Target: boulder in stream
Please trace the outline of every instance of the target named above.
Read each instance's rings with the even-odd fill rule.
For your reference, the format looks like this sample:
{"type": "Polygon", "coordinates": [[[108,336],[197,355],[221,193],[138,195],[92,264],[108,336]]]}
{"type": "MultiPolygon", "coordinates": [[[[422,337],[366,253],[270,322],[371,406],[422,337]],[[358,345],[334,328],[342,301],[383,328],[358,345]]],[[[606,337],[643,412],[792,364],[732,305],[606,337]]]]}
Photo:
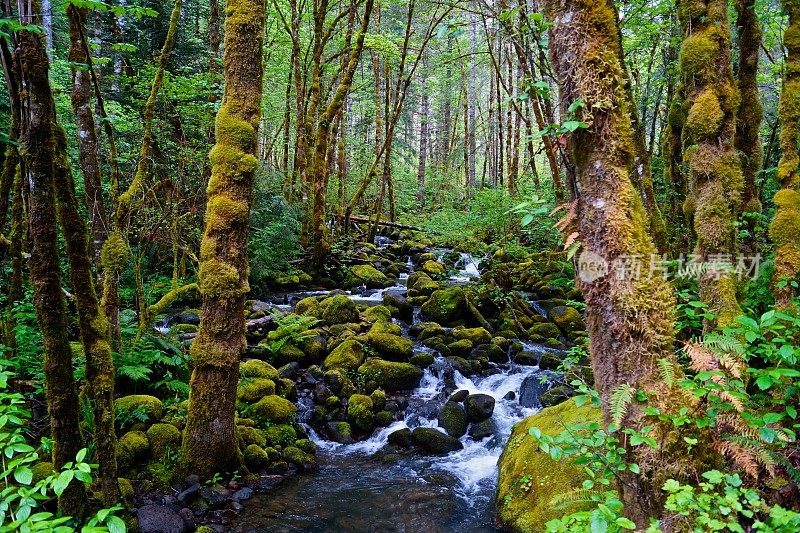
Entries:
{"type": "Polygon", "coordinates": [[[416,427],[412,432],[411,436],[413,443],[419,448],[434,455],[444,455],[451,452],[463,449],[463,445],[459,440],[433,428],[423,427],[416,427]]]}
{"type": "Polygon", "coordinates": [[[448,401],[442,407],[439,413],[438,420],[438,424],[446,433],[452,437],[459,438],[466,434],[469,421],[466,412],[460,403],[453,401],[448,401]]]}
{"type": "Polygon", "coordinates": [[[470,394],[465,401],[466,412],[471,422],[481,422],[491,417],[493,413],[495,405],[495,400],[493,397],[486,394],[470,394]]]}

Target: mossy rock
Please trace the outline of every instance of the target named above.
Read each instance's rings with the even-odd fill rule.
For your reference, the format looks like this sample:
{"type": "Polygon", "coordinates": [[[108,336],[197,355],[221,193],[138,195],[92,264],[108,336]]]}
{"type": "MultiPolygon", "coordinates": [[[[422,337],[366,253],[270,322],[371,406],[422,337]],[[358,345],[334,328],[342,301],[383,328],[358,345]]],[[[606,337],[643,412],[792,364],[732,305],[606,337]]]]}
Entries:
{"type": "Polygon", "coordinates": [[[270,364],[260,360],[255,359],[251,359],[240,364],[239,370],[241,378],[265,378],[273,380],[273,381],[279,379],[278,371],[270,364]]]}
{"type": "Polygon", "coordinates": [[[367,335],[370,344],[380,355],[393,360],[406,360],[412,356],[413,352],[413,344],[410,340],[395,334],[388,333],[374,332],[372,329],[367,335]]]}
{"type": "Polygon", "coordinates": [[[428,301],[421,306],[422,315],[427,319],[443,325],[450,325],[463,318],[467,310],[465,293],[461,287],[453,287],[445,289],[434,291],[428,301]]]}
{"type": "Polygon", "coordinates": [[[482,327],[475,328],[454,329],[451,334],[458,340],[462,340],[466,339],[470,341],[475,345],[487,344],[492,341],[492,337],[489,331],[482,327]]]}
{"type": "MultiPolygon", "coordinates": [[[[572,399],[556,406],[547,408],[515,425],[513,431],[499,460],[499,474],[496,498],[500,521],[508,528],[517,532],[545,531],[546,522],[563,515],[563,511],[555,508],[552,504],[553,497],[569,492],[573,488],[580,488],[585,476],[581,468],[564,459],[555,462],[548,454],[540,452],[538,442],[528,432],[533,427],[537,427],[545,435],[557,437],[570,425],[602,421],[601,410],[588,405],[578,408],[572,399]],[[530,481],[532,488],[522,482],[523,478],[530,481]]],[[[581,507],[570,510],[578,511],[581,507]]]]}
{"type": "Polygon", "coordinates": [[[415,354],[409,359],[410,363],[420,368],[426,368],[433,364],[435,361],[433,354],[425,352],[420,352],[415,354]]]}
{"type": "Polygon", "coordinates": [[[327,424],[327,428],[328,436],[334,441],[343,444],[350,444],[354,442],[352,435],[352,430],[350,424],[346,422],[342,422],[332,421],[327,424]]]}
{"type": "Polygon", "coordinates": [[[239,382],[237,389],[237,400],[247,403],[254,403],[266,396],[275,394],[276,388],[275,382],[271,379],[265,378],[245,378],[239,382]]]}
{"type": "Polygon", "coordinates": [[[324,308],[322,318],[326,324],[330,325],[351,323],[359,321],[359,314],[355,304],[351,299],[344,295],[339,294],[323,300],[320,305],[324,308]]]}
{"type": "Polygon", "coordinates": [[[322,308],[318,299],[314,296],[310,296],[299,300],[295,306],[294,312],[300,315],[311,316],[317,318],[322,318],[322,308]]]}
{"type": "Polygon", "coordinates": [[[289,446],[284,449],[282,455],[284,459],[290,463],[295,464],[303,470],[308,471],[314,470],[316,467],[316,462],[314,456],[294,446],[289,446]]]}
{"type": "Polygon", "coordinates": [[[377,389],[370,393],[370,398],[372,401],[373,407],[377,412],[383,409],[386,403],[386,394],[382,389],[377,389]]]}
{"type": "Polygon", "coordinates": [[[32,476],[32,483],[36,483],[56,473],[55,472],[54,463],[48,461],[44,461],[35,464],[31,466],[32,476]]]}
{"type": "Polygon", "coordinates": [[[371,323],[390,323],[392,315],[391,309],[385,306],[382,305],[378,306],[373,306],[366,309],[364,313],[364,318],[371,323]]]}
{"type": "Polygon", "coordinates": [[[256,403],[252,405],[252,409],[255,414],[262,419],[275,423],[287,423],[292,421],[297,411],[295,404],[277,395],[270,395],[264,397],[256,403]]]}
{"type": "Polygon", "coordinates": [[[371,265],[357,265],[350,268],[351,280],[347,285],[352,286],[364,285],[369,289],[377,289],[385,287],[389,282],[389,280],[385,274],[381,272],[371,265]]]}
{"type": "Polygon", "coordinates": [[[528,333],[531,338],[538,338],[536,337],[547,339],[558,339],[561,335],[561,331],[557,325],[548,322],[534,324],[528,331],[528,333]]]}
{"type": "Polygon", "coordinates": [[[261,432],[265,440],[265,447],[271,447],[273,448],[278,446],[283,447],[290,445],[297,439],[297,434],[293,426],[288,424],[272,424],[261,432]]]}
{"type": "Polygon", "coordinates": [[[139,461],[147,457],[150,447],[148,439],[145,433],[141,431],[131,431],[124,434],[117,442],[117,462],[120,470],[123,471],[129,469],[139,461]]]}
{"type": "Polygon", "coordinates": [[[390,425],[394,420],[394,416],[392,412],[386,410],[382,410],[375,413],[374,421],[376,427],[386,427],[390,425]]]}
{"type": "Polygon", "coordinates": [[[373,427],[374,420],[372,399],[368,396],[357,394],[352,394],[348,401],[347,416],[349,421],[352,425],[365,432],[370,432],[373,427]]]}
{"type": "Polygon", "coordinates": [[[135,495],[135,491],[129,479],[123,478],[118,478],[117,480],[120,496],[123,502],[131,502],[135,495]]]}
{"type": "Polygon", "coordinates": [[[150,454],[152,458],[159,459],[163,459],[168,451],[178,451],[181,445],[181,433],[179,429],[171,424],[158,423],[153,425],[147,430],[146,435],[150,445],[150,454]]]}
{"type": "Polygon", "coordinates": [[[416,272],[409,276],[407,283],[408,290],[416,291],[414,295],[410,294],[409,296],[420,295],[431,295],[432,293],[440,288],[439,284],[432,279],[429,275],[423,272],[416,272]]]}
{"type": "Polygon", "coordinates": [[[466,412],[460,403],[452,401],[448,401],[441,408],[438,418],[438,424],[446,433],[452,437],[459,438],[466,434],[469,422],[466,412]]]}
{"type": "Polygon", "coordinates": [[[266,438],[261,431],[253,427],[242,425],[237,425],[235,429],[237,441],[241,450],[252,444],[256,444],[262,447],[266,446],[266,438]]]}
{"type": "Polygon", "coordinates": [[[244,457],[245,463],[251,470],[258,471],[265,467],[269,464],[269,457],[266,451],[261,447],[255,444],[251,444],[244,450],[244,457]]]}
{"type": "Polygon", "coordinates": [[[421,270],[431,276],[442,276],[446,273],[446,268],[443,264],[433,260],[426,260],[422,266],[421,270]]]}
{"type": "Polygon", "coordinates": [[[195,333],[199,330],[198,326],[193,324],[175,324],[170,327],[171,332],[178,334],[195,333]]]}
{"type": "Polygon", "coordinates": [[[366,356],[364,352],[362,344],[352,339],[348,339],[343,342],[333,350],[326,358],[323,365],[326,369],[331,369],[354,370],[362,364],[366,356]]]}
{"type": "Polygon", "coordinates": [[[147,395],[130,395],[121,397],[115,400],[115,409],[117,417],[123,420],[129,420],[133,417],[133,413],[137,412],[145,414],[150,422],[158,421],[162,417],[164,408],[161,400],[153,396],[147,395]]]}
{"type": "Polygon", "coordinates": [[[410,390],[414,388],[418,385],[423,373],[419,367],[408,363],[386,361],[378,358],[371,358],[358,368],[358,373],[365,382],[373,381],[379,387],[385,390],[410,390]]]}
{"type": "Polygon", "coordinates": [[[467,339],[463,339],[458,341],[451,343],[447,345],[449,350],[452,355],[460,357],[467,357],[473,349],[473,342],[467,339]]]}

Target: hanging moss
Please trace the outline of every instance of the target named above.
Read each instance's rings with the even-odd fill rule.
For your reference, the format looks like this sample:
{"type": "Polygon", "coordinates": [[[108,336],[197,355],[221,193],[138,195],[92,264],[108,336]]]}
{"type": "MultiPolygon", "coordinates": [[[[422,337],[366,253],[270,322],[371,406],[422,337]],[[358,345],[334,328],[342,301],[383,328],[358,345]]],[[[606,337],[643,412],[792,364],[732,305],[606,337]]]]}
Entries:
{"type": "Polygon", "coordinates": [[[705,90],[697,97],[689,111],[685,125],[686,132],[697,140],[714,137],[718,133],[725,115],[720,105],[719,100],[716,95],[712,90],[705,90]]]}
{"type": "Polygon", "coordinates": [[[712,61],[719,52],[719,43],[707,32],[700,32],[685,39],[682,45],[679,58],[681,71],[684,76],[697,76],[713,70],[712,61]]]}

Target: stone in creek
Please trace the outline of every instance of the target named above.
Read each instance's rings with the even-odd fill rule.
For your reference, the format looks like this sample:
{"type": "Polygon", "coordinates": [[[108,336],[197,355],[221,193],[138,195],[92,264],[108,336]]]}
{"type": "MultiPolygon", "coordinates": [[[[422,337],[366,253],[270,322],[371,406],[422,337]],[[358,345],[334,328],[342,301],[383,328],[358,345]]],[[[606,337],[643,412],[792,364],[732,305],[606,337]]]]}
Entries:
{"type": "Polygon", "coordinates": [[[418,427],[413,430],[411,435],[413,443],[421,449],[435,455],[444,455],[450,452],[457,451],[463,449],[463,445],[459,440],[433,428],[418,427]]]}
{"type": "Polygon", "coordinates": [[[483,394],[474,394],[467,397],[465,402],[466,410],[470,420],[473,422],[481,422],[491,417],[495,406],[495,399],[489,395],[483,394]]]}
{"type": "Polygon", "coordinates": [[[412,444],[412,431],[408,428],[404,428],[397,430],[388,435],[388,442],[390,445],[402,448],[409,448],[412,444]]]}
{"type": "Polygon", "coordinates": [[[540,376],[533,375],[525,378],[522,383],[520,388],[519,403],[521,407],[532,408],[541,407],[541,396],[547,389],[546,385],[540,382],[540,376]]]}
{"type": "Polygon", "coordinates": [[[447,401],[443,406],[440,411],[438,418],[438,424],[446,433],[452,437],[459,438],[463,436],[467,431],[468,421],[467,415],[463,407],[458,403],[451,401],[447,401]]]}
{"type": "Polygon", "coordinates": [[[451,402],[457,402],[461,403],[465,401],[469,395],[469,391],[465,389],[462,389],[457,391],[451,395],[448,401],[451,402]]]}
{"type": "Polygon", "coordinates": [[[481,422],[471,424],[468,433],[471,438],[476,441],[479,441],[485,438],[495,435],[497,429],[493,419],[489,418],[481,422]]]}
{"type": "Polygon", "coordinates": [[[186,526],[184,520],[178,512],[164,505],[150,504],[139,508],[136,514],[140,533],[184,533],[186,526]]]}

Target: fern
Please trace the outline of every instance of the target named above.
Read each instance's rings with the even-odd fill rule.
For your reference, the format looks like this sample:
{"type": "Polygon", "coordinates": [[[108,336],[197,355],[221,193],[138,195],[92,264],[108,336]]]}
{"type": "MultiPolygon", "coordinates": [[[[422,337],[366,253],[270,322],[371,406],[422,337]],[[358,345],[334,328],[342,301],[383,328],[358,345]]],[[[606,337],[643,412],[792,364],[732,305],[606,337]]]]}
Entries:
{"type": "Polygon", "coordinates": [[[708,348],[716,352],[721,353],[734,354],[738,356],[745,356],[745,348],[741,342],[737,339],[732,337],[714,334],[707,334],[703,340],[703,345],[708,348]]]}
{"type": "Polygon", "coordinates": [[[599,497],[604,493],[593,489],[575,489],[574,491],[558,494],[551,499],[550,504],[554,509],[562,510],[572,505],[583,503],[599,501],[599,497]]]}
{"type": "Polygon", "coordinates": [[[632,386],[626,383],[621,385],[615,390],[613,392],[611,398],[611,412],[613,424],[618,427],[620,426],[627,413],[628,407],[633,398],[636,391],[632,386]]]}
{"type": "Polygon", "coordinates": [[[669,359],[665,358],[659,358],[658,363],[661,374],[662,379],[669,389],[671,389],[675,382],[675,369],[672,363],[669,359]]]}
{"type": "Polygon", "coordinates": [[[147,381],[152,371],[152,369],[146,366],[140,365],[122,365],[117,367],[117,372],[119,376],[125,377],[135,382],[147,381]]]}

